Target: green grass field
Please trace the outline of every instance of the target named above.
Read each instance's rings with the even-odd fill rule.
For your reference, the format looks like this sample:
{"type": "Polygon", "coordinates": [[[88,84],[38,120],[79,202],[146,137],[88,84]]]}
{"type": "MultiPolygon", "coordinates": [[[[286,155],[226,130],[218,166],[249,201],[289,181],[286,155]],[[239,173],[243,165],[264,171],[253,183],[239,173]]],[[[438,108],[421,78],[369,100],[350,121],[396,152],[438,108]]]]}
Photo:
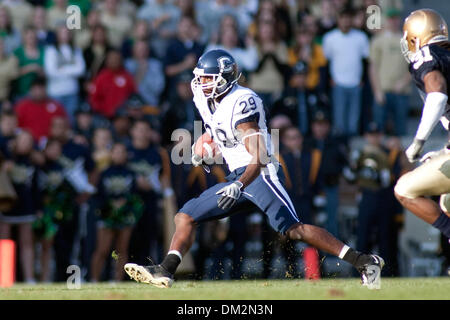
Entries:
{"type": "Polygon", "coordinates": [[[169,289],[160,289],[148,285],[129,282],[116,283],[82,284],[80,289],[68,289],[65,284],[29,285],[17,284],[10,288],[0,288],[0,300],[9,299],[18,300],[27,299],[50,300],[54,299],[63,300],[73,299],[78,300],[122,300],[126,299],[171,300],[276,300],[368,300],[450,300],[450,277],[442,277],[440,278],[410,278],[382,279],[382,285],[380,290],[369,290],[359,284],[359,279],[355,278],[347,279],[323,279],[318,281],[292,280],[247,280],[225,281],[178,281],[169,289]]]}

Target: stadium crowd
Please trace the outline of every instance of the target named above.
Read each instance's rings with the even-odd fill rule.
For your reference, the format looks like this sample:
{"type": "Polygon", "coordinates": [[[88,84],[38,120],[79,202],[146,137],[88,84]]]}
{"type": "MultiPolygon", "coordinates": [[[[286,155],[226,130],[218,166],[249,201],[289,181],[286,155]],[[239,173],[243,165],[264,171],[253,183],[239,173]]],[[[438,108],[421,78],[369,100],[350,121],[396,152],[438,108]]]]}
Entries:
{"type": "MultiPolygon", "coordinates": [[[[213,48],[224,48],[234,56],[242,72],[240,83],[253,89],[265,102],[270,129],[280,129],[280,151],[278,156],[287,177],[286,186],[303,221],[323,224],[334,235],[340,234],[338,219],[341,181],[357,186],[360,193],[359,206],[356,250],[369,251],[374,245],[388,262],[387,275],[398,276],[398,236],[402,210],[392,194],[396,179],[408,169],[398,137],[406,134],[411,79],[399,48],[403,13],[401,0],[382,1],[382,28],[368,29],[366,7],[379,4],[377,0],[303,0],[297,1],[235,0],[4,0],[0,2],[0,146],[2,162],[1,180],[5,188],[1,191],[0,238],[15,238],[18,244],[18,277],[28,283],[66,280],[68,265],[80,264],[85,281],[123,280],[123,263],[147,264],[163,257],[167,230],[168,199],[173,199],[178,207],[214,183],[225,180],[226,167],[215,164],[210,174],[188,164],[174,165],[170,156],[175,144],[193,144],[191,136],[172,142],[172,132],[179,127],[193,132],[195,120],[201,120],[193,103],[190,84],[193,69],[202,53],[213,48]],[[67,27],[68,5],[77,5],[81,11],[81,28],[72,30],[67,27]],[[350,150],[349,140],[361,136],[368,142],[362,150],[350,150]],[[325,221],[318,218],[318,212],[325,212],[325,221]],[[369,157],[376,166],[367,165],[369,157]]],[[[292,277],[300,275],[292,248],[296,245],[272,233],[264,217],[253,212],[243,213],[223,221],[207,223],[200,227],[193,252],[196,278],[218,278],[223,272],[223,259],[229,255],[233,265],[231,278],[241,278],[249,241],[259,234],[264,262],[260,277],[270,277],[274,246],[281,244],[292,277]],[[206,275],[205,262],[209,256],[215,261],[210,273],[206,275]]]]}

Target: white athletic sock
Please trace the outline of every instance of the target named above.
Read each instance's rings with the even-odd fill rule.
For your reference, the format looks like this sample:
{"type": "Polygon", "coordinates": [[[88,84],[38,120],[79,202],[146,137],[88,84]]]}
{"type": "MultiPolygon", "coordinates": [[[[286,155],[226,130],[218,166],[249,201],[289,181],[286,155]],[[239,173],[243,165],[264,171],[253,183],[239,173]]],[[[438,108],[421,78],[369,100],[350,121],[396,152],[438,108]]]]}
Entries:
{"type": "Polygon", "coordinates": [[[349,246],[345,245],[344,245],[339,254],[339,258],[342,259],[343,259],[345,255],[350,248],[349,246]]]}
{"type": "Polygon", "coordinates": [[[182,258],[182,255],[179,251],[175,250],[170,250],[167,254],[167,255],[172,254],[173,254],[177,255],[180,259],[181,262],[182,258]]]}

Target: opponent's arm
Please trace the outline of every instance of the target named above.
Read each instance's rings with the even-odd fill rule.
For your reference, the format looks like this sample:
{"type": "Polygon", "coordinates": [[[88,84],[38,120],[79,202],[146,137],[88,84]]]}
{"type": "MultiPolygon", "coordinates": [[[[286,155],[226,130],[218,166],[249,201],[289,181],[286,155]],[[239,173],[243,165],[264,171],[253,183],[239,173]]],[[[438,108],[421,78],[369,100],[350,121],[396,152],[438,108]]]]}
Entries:
{"type": "Polygon", "coordinates": [[[230,184],[219,190],[216,194],[221,194],[218,200],[218,207],[224,210],[231,208],[239,198],[243,189],[253,182],[257,178],[260,173],[260,169],[266,165],[267,161],[267,152],[264,139],[256,122],[252,121],[239,124],[236,128],[240,133],[240,140],[245,146],[248,152],[252,155],[252,159],[250,163],[246,168],[240,179],[230,184]]]}
{"type": "Polygon", "coordinates": [[[441,72],[437,70],[433,70],[425,75],[424,78],[425,90],[427,94],[424,105],[420,122],[413,143],[408,148],[405,153],[409,161],[413,162],[419,159],[419,156],[425,142],[428,138],[436,124],[444,113],[448,98],[446,81],[441,72]]]}

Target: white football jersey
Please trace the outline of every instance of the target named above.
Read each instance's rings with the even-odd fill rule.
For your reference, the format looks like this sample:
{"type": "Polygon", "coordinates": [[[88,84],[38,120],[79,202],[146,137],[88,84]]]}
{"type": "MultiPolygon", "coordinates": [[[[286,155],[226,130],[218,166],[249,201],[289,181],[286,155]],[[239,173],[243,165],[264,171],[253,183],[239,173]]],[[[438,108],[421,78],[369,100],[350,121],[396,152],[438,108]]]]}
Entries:
{"type": "MultiPolygon", "coordinates": [[[[218,145],[223,157],[228,165],[230,172],[238,168],[247,166],[251,161],[252,157],[248,152],[242,140],[242,135],[236,128],[240,123],[247,122],[251,119],[256,121],[265,140],[268,156],[272,156],[271,139],[267,129],[265,113],[262,101],[254,91],[236,84],[224,98],[219,103],[215,103],[211,100],[207,100],[200,88],[194,94],[194,102],[204,122],[205,129],[213,138],[218,145]]],[[[244,133],[244,136],[250,133],[244,133]]]]}

